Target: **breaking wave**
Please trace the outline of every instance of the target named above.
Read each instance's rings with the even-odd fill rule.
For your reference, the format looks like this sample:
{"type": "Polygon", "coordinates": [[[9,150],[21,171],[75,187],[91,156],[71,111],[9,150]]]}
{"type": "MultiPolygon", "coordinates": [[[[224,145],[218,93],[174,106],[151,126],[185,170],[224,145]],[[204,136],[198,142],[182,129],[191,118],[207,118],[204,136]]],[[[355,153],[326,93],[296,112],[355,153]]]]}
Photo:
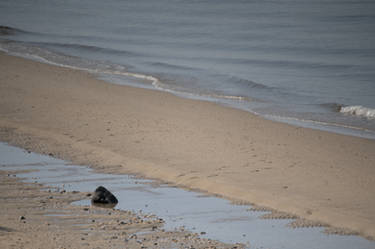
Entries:
{"type": "Polygon", "coordinates": [[[340,112],[341,113],[355,116],[364,117],[370,119],[375,119],[375,109],[365,107],[358,105],[354,106],[347,106],[341,107],[340,112]]]}

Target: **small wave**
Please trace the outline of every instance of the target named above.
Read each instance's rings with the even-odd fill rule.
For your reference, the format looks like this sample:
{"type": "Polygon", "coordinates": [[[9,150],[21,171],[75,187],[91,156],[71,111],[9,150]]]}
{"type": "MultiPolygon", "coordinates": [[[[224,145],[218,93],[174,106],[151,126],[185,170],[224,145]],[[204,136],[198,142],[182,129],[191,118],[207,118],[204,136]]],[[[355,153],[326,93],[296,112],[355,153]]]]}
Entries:
{"type": "Polygon", "coordinates": [[[370,119],[375,119],[375,109],[365,107],[358,105],[356,106],[349,106],[341,107],[340,112],[340,113],[347,114],[355,116],[364,117],[370,119]]]}
{"type": "Polygon", "coordinates": [[[175,65],[167,63],[161,62],[156,62],[152,63],[149,63],[153,66],[165,68],[172,69],[183,70],[185,71],[198,70],[195,68],[185,66],[175,65]]]}
{"type": "MultiPolygon", "coordinates": [[[[26,44],[21,42],[9,41],[0,42],[0,50],[13,55],[22,57],[48,64],[77,70],[81,70],[96,74],[102,74],[124,76],[142,80],[149,82],[155,89],[178,95],[182,95],[186,97],[211,100],[214,99],[223,99],[233,101],[250,101],[249,97],[222,94],[216,93],[194,93],[190,92],[186,89],[182,90],[175,89],[154,76],[140,73],[129,72],[127,67],[111,63],[85,59],[73,56],[66,55],[59,53],[40,47],[40,45],[48,47],[48,44],[44,43],[30,43],[26,44]]],[[[93,46],[82,45],[76,44],[59,44],[51,43],[50,46],[65,46],[97,50],[98,49],[103,49],[93,46]]]]}
{"type": "Polygon", "coordinates": [[[91,52],[97,52],[113,54],[122,55],[132,56],[136,56],[137,55],[133,52],[126,51],[124,50],[120,50],[109,48],[100,47],[91,45],[86,45],[74,43],[54,43],[40,42],[34,44],[38,46],[54,47],[58,47],[67,49],[84,50],[91,52]]]}
{"type": "Polygon", "coordinates": [[[271,89],[271,87],[258,83],[257,83],[253,81],[241,78],[234,76],[230,76],[229,81],[233,82],[240,85],[246,86],[248,88],[265,89],[271,89]]]}
{"type": "Polygon", "coordinates": [[[0,35],[13,35],[17,33],[23,32],[25,31],[19,30],[21,29],[13,28],[8,26],[4,26],[0,25],[0,35]]]}
{"type": "Polygon", "coordinates": [[[323,107],[323,108],[327,108],[332,111],[335,112],[340,112],[341,108],[342,110],[343,105],[341,104],[336,103],[332,102],[334,103],[324,103],[319,105],[323,107]]]}
{"type": "Polygon", "coordinates": [[[17,28],[12,27],[3,25],[0,25],[0,37],[1,35],[6,36],[10,35],[25,34],[38,34],[31,31],[28,31],[17,28]]]}

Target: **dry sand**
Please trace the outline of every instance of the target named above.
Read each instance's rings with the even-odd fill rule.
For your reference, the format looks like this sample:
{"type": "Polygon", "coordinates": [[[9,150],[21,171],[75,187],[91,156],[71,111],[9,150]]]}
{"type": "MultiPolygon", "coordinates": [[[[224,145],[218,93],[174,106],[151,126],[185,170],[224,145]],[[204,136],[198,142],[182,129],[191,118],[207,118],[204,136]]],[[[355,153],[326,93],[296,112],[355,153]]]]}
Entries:
{"type": "Polygon", "coordinates": [[[0,53],[0,139],[33,151],[49,154],[78,163],[87,164],[101,171],[131,173],[162,180],[184,187],[198,189],[239,201],[253,203],[296,215],[303,218],[337,227],[350,229],[368,238],[375,238],[375,140],[371,140],[297,127],[265,120],[246,112],[216,105],[212,103],[179,98],[167,93],[110,84],[96,79],[87,73],[29,61],[0,53]]]}

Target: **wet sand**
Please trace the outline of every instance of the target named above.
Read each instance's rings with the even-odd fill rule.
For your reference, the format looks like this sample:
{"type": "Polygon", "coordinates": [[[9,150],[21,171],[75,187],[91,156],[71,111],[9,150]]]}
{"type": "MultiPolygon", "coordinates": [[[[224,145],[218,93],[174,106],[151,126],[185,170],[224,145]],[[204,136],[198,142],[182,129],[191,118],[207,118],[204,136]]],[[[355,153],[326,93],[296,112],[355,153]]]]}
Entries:
{"type": "Polygon", "coordinates": [[[189,232],[182,229],[167,232],[163,227],[164,221],[153,215],[89,206],[74,206],[69,203],[86,198],[88,193],[78,192],[67,192],[61,189],[50,188],[34,183],[23,183],[15,176],[19,171],[0,171],[0,207],[1,211],[0,216],[0,248],[136,248],[220,248],[224,249],[244,247],[238,244],[234,245],[227,244],[208,239],[200,238],[198,234],[189,232]]]}
{"type": "MultiPolygon", "coordinates": [[[[328,227],[316,227],[320,224],[303,221],[291,216],[274,210],[270,212],[260,207],[245,205],[236,205],[227,200],[193,191],[186,190],[155,181],[122,174],[116,174],[100,173],[86,166],[80,166],[48,156],[26,151],[0,142],[0,170],[7,171],[17,171],[17,176],[22,182],[43,184],[47,190],[63,189],[69,192],[85,192],[92,191],[101,185],[112,191],[119,201],[115,209],[127,211],[132,210],[143,216],[147,214],[163,219],[163,229],[170,231],[191,231],[198,234],[203,238],[220,241],[229,244],[240,243],[246,248],[279,248],[298,249],[302,248],[339,249],[375,249],[375,241],[371,241],[355,236],[331,235],[332,231],[337,234],[337,230],[333,231],[328,227]],[[301,225],[306,228],[301,229],[301,225]]],[[[46,216],[64,216],[64,213],[57,208],[52,208],[46,216]]],[[[75,205],[90,206],[90,199],[85,199],[72,203],[75,205]]],[[[115,226],[126,225],[118,222],[115,216],[113,219],[115,226]]],[[[186,241],[182,241],[184,247],[189,247],[186,241]]],[[[150,248],[158,248],[156,245],[150,248]]]]}
{"type": "Polygon", "coordinates": [[[158,179],[189,188],[195,188],[241,202],[252,203],[296,215],[306,219],[353,231],[369,238],[375,238],[375,166],[375,141],[291,126],[266,120],[242,111],[216,105],[212,103],[184,99],[162,92],[115,85],[95,79],[87,73],[38,63],[0,53],[0,140],[34,151],[49,154],[81,164],[87,164],[100,171],[137,174],[158,179]]]}

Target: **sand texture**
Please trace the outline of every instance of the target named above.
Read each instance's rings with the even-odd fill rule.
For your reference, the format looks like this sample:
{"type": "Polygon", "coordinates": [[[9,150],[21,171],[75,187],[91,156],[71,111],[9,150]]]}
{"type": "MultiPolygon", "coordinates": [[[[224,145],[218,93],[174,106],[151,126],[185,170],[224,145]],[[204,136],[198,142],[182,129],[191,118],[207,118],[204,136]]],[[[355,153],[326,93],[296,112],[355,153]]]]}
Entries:
{"type": "Polygon", "coordinates": [[[87,206],[76,206],[69,204],[73,201],[88,198],[86,193],[77,193],[43,187],[38,184],[29,184],[20,182],[18,178],[14,177],[18,172],[0,171],[0,210],[0,248],[56,248],[61,249],[66,248],[130,248],[139,249],[152,248],[156,249],[179,248],[219,248],[223,249],[244,248],[241,244],[231,245],[222,243],[212,240],[200,238],[198,234],[179,229],[172,231],[163,230],[164,221],[155,216],[139,213],[87,206]]]}
{"type": "Polygon", "coordinates": [[[268,121],[243,111],[233,109],[206,102],[179,98],[167,93],[110,84],[96,79],[87,73],[43,64],[0,54],[0,140],[37,152],[48,154],[80,164],[87,164],[101,171],[137,174],[193,189],[198,189],[234,200],[264,206],[306,219],[335,227],[349,229],[369,238],[375,238],[375,141],[287,125],[268,121]]]}

